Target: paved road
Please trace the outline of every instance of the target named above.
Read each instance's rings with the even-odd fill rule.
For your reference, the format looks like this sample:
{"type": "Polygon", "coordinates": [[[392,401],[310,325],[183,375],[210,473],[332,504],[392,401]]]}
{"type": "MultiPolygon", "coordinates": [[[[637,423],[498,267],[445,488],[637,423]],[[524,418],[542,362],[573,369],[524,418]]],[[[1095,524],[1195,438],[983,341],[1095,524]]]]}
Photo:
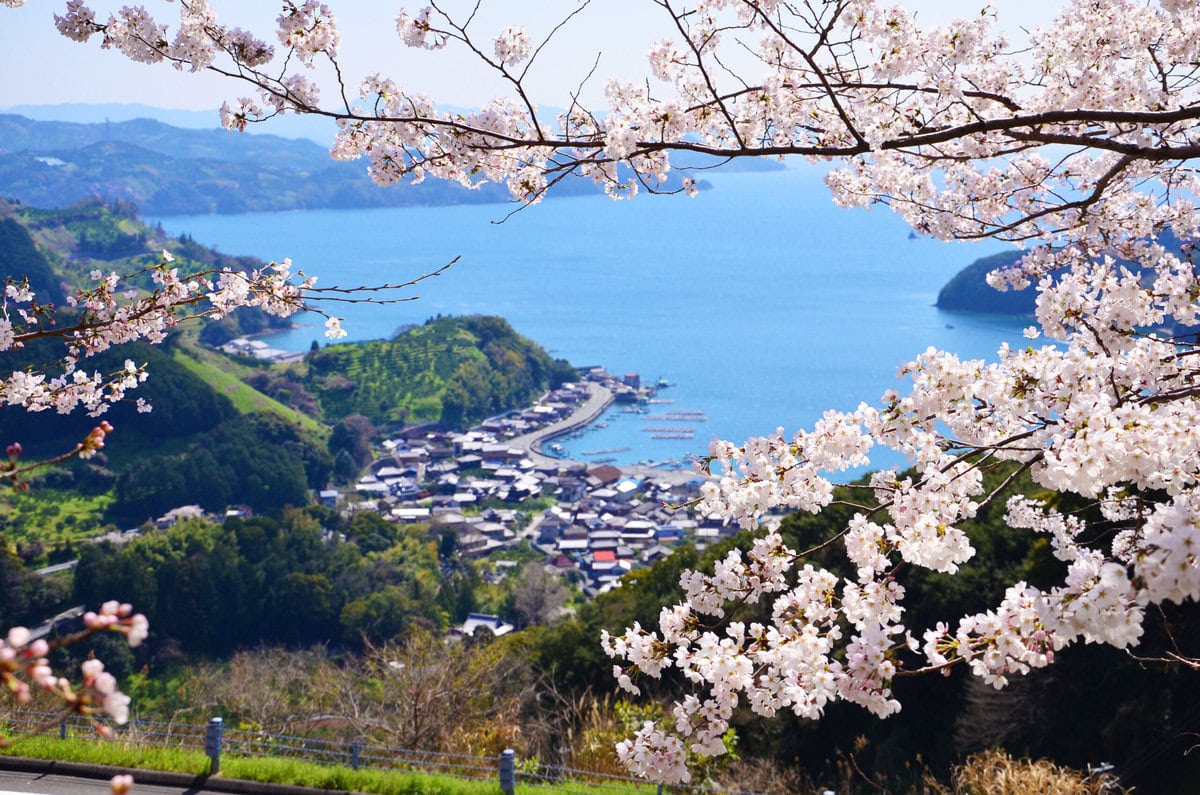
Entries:
{"type": "MultiPolygon", "coordinates": [[[[86,779],[54,774],[41,774],[32,772],[0,771],[0,795],[110,795],[111,791],[107,780],[86,779]]],[[[213,790],[196,789],[189,786],[162,786],[135,782],[131,795],[178,795],[214,792],[213,790]]]]}
{"type": "MultiPolygon", "coordinates": [[[[111,795],[109,780],[116,769],[107,769],[97,765],[79,764],[0,757],[0,787],[0,795],[111,795]]],[[[339,792],[215,778],[210,781],[190,776],[146,771],[132,771],[135,779],[131,795],[199,795],[239,793],[243,795],[335,795],[339,792]]]]}
{"type": "Polygon", "coordinates": [[[613,401],[613,394],[609,389],[595,382],[586,382],[590,395],[571,415],[564,419],[530,433],[510,439],[505,443],[511,446],[527,450],[530,458],[537,465],[552,463],[562,463],[562,459],[545,455],[537,451],[537,447],[546,440],[559,436],[586,425],[600,415],[613,401]]]}
{"type": "Polygon", "coordinates": [[[66,562],[49,566],[35,570],[36,574],[45,576],[66,571],[71,569],[77,566],[79,560],[72,560],[66,562]]]}
{"type": "MultiPolygon", "coordinates": [[[[525,435],[514,437],[506,442],[510,446],[524,449],[536,465],[564,463],[564,460],[537,452],[538,445],[588,424],[600,415],[614,400],[612,391],[596,382],[586,382],[590,395],[569,417],[525,435]]],[[[619,469],[627,475],[642,478],[650,477],[678,484],[693,480],[697,475],[691,468],[677,469],[667,469],[636,465],[619,465],[619,469]]]]}

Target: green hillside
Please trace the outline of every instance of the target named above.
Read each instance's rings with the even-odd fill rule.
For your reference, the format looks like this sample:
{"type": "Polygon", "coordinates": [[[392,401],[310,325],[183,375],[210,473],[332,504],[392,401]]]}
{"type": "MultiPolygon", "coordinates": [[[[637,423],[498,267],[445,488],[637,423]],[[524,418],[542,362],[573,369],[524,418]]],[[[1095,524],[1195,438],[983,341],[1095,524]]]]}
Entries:
{"type": "MultiPolygon", "coordinates": [[[[327,486],[338,445],[329,429],[352,415],[361,415],[380,428],[435,422],[459,429],[486,417],[530,405],[548,389],[576,376],[572,367],[516,333],[504,319],[492,317],[437,318],[386,341],[338,345],[311,352],[304,362],[286,365],[225,356],[210,345],[232,336],[266,331],[289,322],[244,308],[221,320],[181,325],[163,345],[124,344],[82,362],[87,371],[113,372],[122,369],[126,358],[146,367],[150,377],[134,394],[152,404],[152,413],[139,413],[131,400],[111,407],[104,416],[116,429],[103,453],[88,461],[73,461],[44,473],[36,491],[60,505],[79,495],[81,508],[49,514],[42,504],[0,496],[0,514],[19,537],[60,545],[75,537],[92,535],[103,520],[127,526],[191,502],[218,513],[228,505],[245,505],[260,513],[309,502],[309,491],[327,486]],[[34,524],[46,524],[40,536],[34,524]]],[[[131,273],[157,261],[163,249],[173,252],[181,270],[256,267],[257,260],[224,256],[186,237],[174,238],[137,220],[129,204],[92,201],[55,211],[0,202],[0,269],[19,278],[26,275],[39,293],[60,303],[66,291],[89,284],[91,270],[131,273]]],[[[71,450],[99,420],[79,412],[67,415],[0,406],[0,443],[22,442],[30,461],[71,450]]],[[[38,340],[21,349],[0,353],[0,368],[40,369],[63,354],[59,340],[38,340]]]]}
{"type": "Polygon", "coordinates": [[[326,347],[309,355],[304,385],[319,401],[325,420],[360,413],[379,426],[439,422],[451,427],[463,427],[486,417],[531,404],[542,392],[576,376],[567,362],[553,359],[539,346],[518,335],[504,319],[496,317],[474,316],[459,318],[439,317],[388,340],[326,347]]]}
{"type": "MultiPolygon", "coordinates": [[[[137,522],[181,504],[198,503],[217,511],[228,503],[247,504],[262,512],[308,501],[307,489],[323,487],[332,464],[324,443],[329,433],[322,425],[254,389],[237,376],[255,370],[195,344],[195,334],[174,333],[164,345],[124,344],[80,363],[86,371],[115,372],[129,359],[147,367],[150,377],[134,394],[153,405],[152,413],[139,413],[131,400],[112,406],[102,417],[116,428],[102,455],[41,471],[32,494],[0,496],[0,514],[13,537],[59,544],[95,533],[101,521],[137,522]]],[[[158,260],[162,249],[173,251],[181,269],[244,268],[260,265],[255,259],[224,256],[187,238],[173,238],[136,220],[129,206],[91,201],[61,210],[40,210],[0,201],[0,272],[17,279],[27,277],[40,299],[61,305],[67,290],[87,284],[91,269],[129,273],[158,260]]],[[[22,443],[27,461],[70,451],[100,420],[82,413],[28,412],[18,407],[0,406],[0,441],[22,443]]],[[[46,338],[0,354],[0,366],[7,371],[44,368],[63,354],[61,341],[46,338]]],[[[255,328],[286,324],[256,311],[240,310],[222,324],[237,331],[240,317],[255,317],[255,328]]],[[[60,307],[60,323],[69,320],[69,311],[60,307]]]]}
{"type": "Polygon", "coordinates": [[[986,275],[993,270],[1015,264],[1024,253],[1020,251],[1008,251],[978,259],[957,273],[940,291],[936,303],[937,308],[948,310],[1033,317],[1037,292],[1033,289],[998,291],[987,284],[986,275]]]}

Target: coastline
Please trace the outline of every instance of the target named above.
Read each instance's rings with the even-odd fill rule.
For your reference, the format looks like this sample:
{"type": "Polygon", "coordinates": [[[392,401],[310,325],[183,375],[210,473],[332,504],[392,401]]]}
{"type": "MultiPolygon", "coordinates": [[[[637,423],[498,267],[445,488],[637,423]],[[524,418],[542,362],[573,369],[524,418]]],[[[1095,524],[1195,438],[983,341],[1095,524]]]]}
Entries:
{"type": "MultiPolygon", "coordinates": [[[[614,392],[597,382],[586,382],[590,396],[564,419],[533,432],[509,439],[507,443],[525,450],[536,465],[558,465],[572,463],[594,466],[588,462],[549,456],[541,452],[540,446],[552,439],[569,433],[594,421],[614,402],[614,392]]],[[[704,476],[692,469],[662,469],[641,465],[615,465],[622,473],[642,479],[650,478],[678,485],[704,476]]]]}
{"type": "Polygon", "coordinates": [[[551,439],[567,434],[590,423],[600,416],[614,401],[613,392],[606,387],[596,382],[585,382],[590,396],[566,418],[532,432],[508,440],[508,444],[525,449],[536,465],[555,463],[565,463],[566,459],[545,455],[540,449],[543,444],[551,439]]]}

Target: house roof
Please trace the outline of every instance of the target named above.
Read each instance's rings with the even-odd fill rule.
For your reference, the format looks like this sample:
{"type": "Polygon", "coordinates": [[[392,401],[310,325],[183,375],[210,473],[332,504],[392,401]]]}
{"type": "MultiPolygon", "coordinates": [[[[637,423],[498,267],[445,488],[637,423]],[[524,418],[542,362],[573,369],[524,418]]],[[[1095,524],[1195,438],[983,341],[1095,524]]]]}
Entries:
{"type": "Polygon", "coordinates": [[[622,475],[621,469],[608,465],[602,465],[588,469],[587,474],[589,478],[594,478],[599,482],[605,484],[611,483],[620,479],[622,475]]]}
{"type": "Polygon", "coordinates": [[[460,629],[464,634],[473,636],[477,629],[484,628],[492,632],[493,636],[500,636],[506,634],[514,629],[513,625],[505,623],[497,616],[473,613],[469,613],[467,619],[460,629]]]}
{"type": "Polygon", "coordinates": [[[557,546],[560,551],[585,550],[588,548],[589,542],[586,538],[577,539],[565,538],[560,538],[557,543],[557,546]]]}

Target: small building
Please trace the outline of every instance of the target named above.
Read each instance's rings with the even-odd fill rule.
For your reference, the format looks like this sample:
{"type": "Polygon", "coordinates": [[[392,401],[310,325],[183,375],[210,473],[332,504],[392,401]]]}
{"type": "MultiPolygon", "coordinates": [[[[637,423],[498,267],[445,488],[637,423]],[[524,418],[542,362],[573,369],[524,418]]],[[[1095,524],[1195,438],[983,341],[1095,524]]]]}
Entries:
{"type": "Polygon", "coordinates": [[[179,521],[187,519],[204,519],[204,510],[197,504],[180,506],[170,510],[156,520],[155,523],[158,528],[163,529],[173,526],[179,521]]]}
{"type": "Polygon", "coordinates": [[[557,551],[563,554],[582,553],[587,551],[589,545],[589,541],[586,537],[582,538],[568,538],[564,536],[559,538],[557,542],[557,551]]]}
{"type": "Polygon", "coordinates": [[[469,613],[466,620],[459,630],[462,634],[473,637],[476,631],[482,629],[489,631],[495,638],[505,635],[514,630],[513,625],[503,622],[498,616],[475,613],[469,613]]]}
{"type": "Polygon", "coordinates": [[[389,515],[393,521],[404,523],[428,522],[431,517],[431,512],[429,508],[415,507],[395,507],[390,510],[389,515]]]}
{"type": "Polygon", "coordinates": [[[601,465],[587,469],[587,480],[589,484],[595,487],[602,486],[608,486],[617,482],[622,476],[621,470],[613,466],[607,465],[601,465]]]}

